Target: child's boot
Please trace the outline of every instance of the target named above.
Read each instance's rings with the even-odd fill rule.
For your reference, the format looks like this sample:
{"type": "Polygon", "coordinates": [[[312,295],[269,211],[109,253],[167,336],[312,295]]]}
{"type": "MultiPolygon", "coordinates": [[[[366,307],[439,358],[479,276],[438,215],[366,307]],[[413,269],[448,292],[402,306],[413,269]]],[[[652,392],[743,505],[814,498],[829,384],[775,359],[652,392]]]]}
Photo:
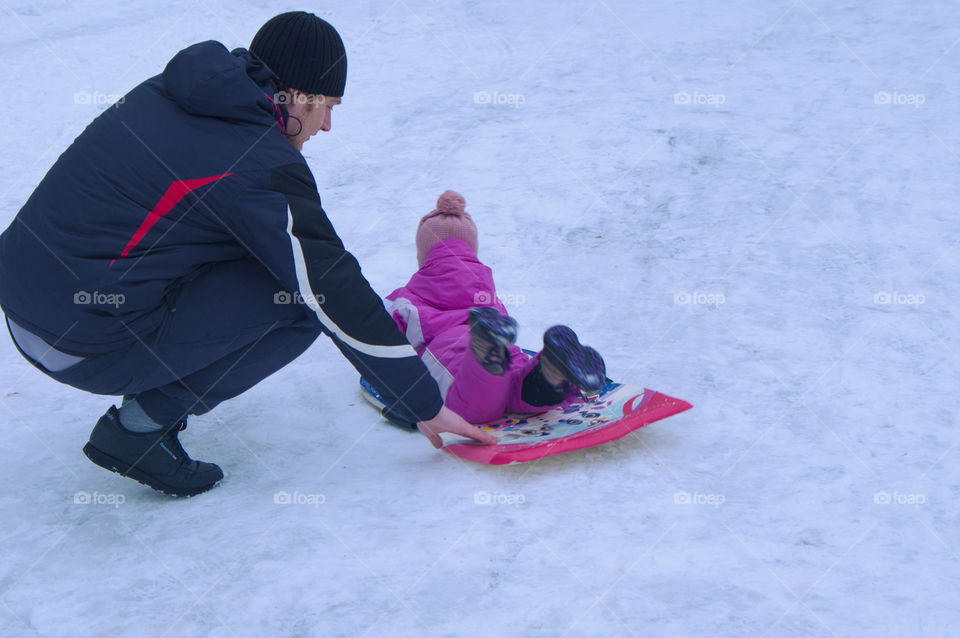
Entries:
{"type": "Polygon", "coordinates": [[[567,326],[559,325],[549,328],[544,335],[544,343],[540,358],[540,366],[546,380],[557,389],[574,386],[586,393],[596,392],[603,388],[606,381],[604,360],[595,349],[581,344],[575,332],[567,326]]]}
{"type": "Polygon", "coordinates": [[[517,321],[511,317],[502,315],[495,307],[476,307],[469,310],[470,342],[472,352],[475,358],[488,373],[497,376],[504,375],[510,360],[508,346],[515,342],[517,335],[517,321]]]}

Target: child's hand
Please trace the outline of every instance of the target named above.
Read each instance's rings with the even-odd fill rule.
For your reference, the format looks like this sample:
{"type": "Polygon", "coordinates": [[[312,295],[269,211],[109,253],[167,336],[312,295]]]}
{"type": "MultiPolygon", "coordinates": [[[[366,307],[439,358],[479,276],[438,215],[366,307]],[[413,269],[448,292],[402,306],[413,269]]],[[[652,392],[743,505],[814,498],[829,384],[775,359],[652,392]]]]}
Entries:
{"type": "Polygon", "coordinates": [[[467,422],[457,414],[445,406],[443,406],[437,416],[432,419],[418,423],[418,427],[421,433],[428,438],[433,446],[438,449],[442,447],[442,440],[439,434],[445,432],[461,435],[475,440],[481,443],[493,445],[497,443],[496,437],[467,422]]]}

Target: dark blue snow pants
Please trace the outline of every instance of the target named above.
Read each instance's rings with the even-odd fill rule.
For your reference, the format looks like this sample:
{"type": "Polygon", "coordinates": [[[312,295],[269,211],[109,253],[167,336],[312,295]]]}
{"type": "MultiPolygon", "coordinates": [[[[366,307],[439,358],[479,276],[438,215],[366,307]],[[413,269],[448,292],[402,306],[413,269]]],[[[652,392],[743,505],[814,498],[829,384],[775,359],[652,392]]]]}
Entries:
{"type": "Polygon", "coordinates": [[[254,258],[245,259],[216,264],[179,288],[171,297],[167,314],[158,332],[115,352],[88,358],[61,371],[51,372],[33,362],[41,370],[58,381],[92,393],[112,395],[134,395],[146,414],[161,425],[169,426],[190,414],[203,414],[221,402],[239,395],[301,355],[321,333],[321,324],[305,304],[289,303],[291,296],[282,292],[277,280],[254,258]]]}

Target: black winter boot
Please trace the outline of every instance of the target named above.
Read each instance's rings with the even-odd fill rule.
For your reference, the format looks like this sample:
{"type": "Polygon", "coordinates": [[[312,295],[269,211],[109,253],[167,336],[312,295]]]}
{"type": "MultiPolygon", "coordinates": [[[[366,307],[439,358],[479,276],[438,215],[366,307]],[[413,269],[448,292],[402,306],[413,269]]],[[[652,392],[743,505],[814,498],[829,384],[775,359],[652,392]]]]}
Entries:
{"type": "Polygon", "coordinates": [[[540,359],[541,366],[545,366],[550,369],[544,371],[548,378],[561,375],[566,382],[584,392],[590,393],[598,391],[604,387],[606,381],[604,360],[595,349],[581,344],[575,332],[567,326],[559,325],[549,328],[544,335],[544,344],[540,359]]]}
{"type": "Polygon", "coordinates": [[[517,321],[511,317],[503,315],[494,307],[474,307],[469,310],[470,342],[471,348],[475,358],[488,373],[497,376],[503,375],[510,360],[509,352],[507,347],[516,341],[517,333],[517,321]]]}
{"type": "Polygon", "coordinates": [[[165,430],[141,433],[128,431],[121,425],[116,407],[112,405],[105,415],[99,419],[83,449],[84,454],[97,465],[135,480],[154,489],[170,495],[181,496],[192,496],[210,489],[224,477],[221,469],[215,464],[192,460],[179,442],[178,433],[186,428],[186,418],[165,430]]]}

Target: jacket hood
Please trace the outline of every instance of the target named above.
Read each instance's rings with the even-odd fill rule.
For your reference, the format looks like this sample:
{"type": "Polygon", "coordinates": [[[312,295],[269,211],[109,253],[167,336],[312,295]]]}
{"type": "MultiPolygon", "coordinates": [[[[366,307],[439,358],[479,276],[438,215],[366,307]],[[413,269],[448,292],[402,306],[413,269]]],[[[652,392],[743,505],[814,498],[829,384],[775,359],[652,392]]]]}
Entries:
{"type": "Polygon", "coordinates": [[[275,122],[278,109],[286,120],[285,110],[276,106],[271,98],[276,92],[276,84],[269,69],[242,47],[229,52],[223,44],[212,40],[193,45],[177,53],[167,65],[162,74],[162,81],[167,94],[184,110],[191,114],[239,121],[269,124],[275,122]]]}
{"type": "Polygon", "coordinates": [[[467,243],[457,238],[449,238],[438,242],[429,253],[424,264],[413,276],[405,288],[437,310],[465,310],[475,306],[493,306],[506,312],[496,295],[491,269],[482,263],[467,243]]]}

